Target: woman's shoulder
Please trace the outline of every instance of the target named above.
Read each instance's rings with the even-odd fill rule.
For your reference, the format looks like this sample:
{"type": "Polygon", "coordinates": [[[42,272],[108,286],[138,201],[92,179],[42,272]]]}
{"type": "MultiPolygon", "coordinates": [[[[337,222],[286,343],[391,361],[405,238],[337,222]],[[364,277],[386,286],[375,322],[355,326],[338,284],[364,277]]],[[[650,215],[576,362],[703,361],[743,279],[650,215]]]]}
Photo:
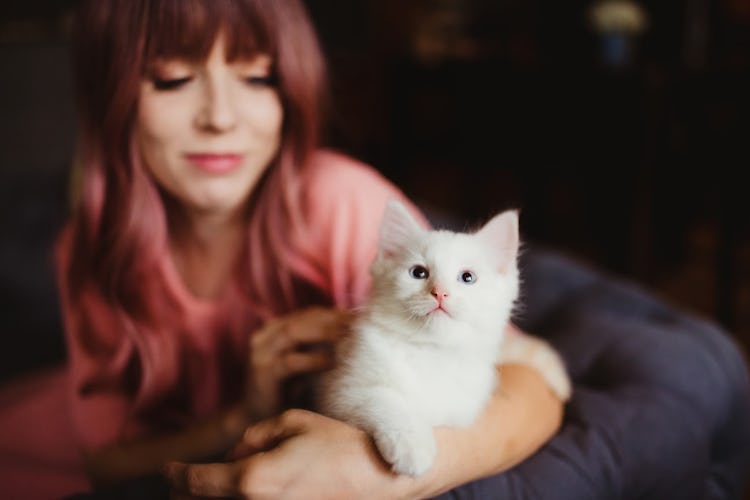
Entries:
{"type": "MultiPolygon", "coordinates": [[[[303,176],[302,187],[304,202],[311,221],[315,219],[347,221],[351,223],[363,223],[369,221],[379,222],[388,199],[396,199],[412,208],[412,204],[401,189],[390,181],[376,168],[337,151],[325,148],[314,153],[303,176]]],[[[415,214],[420,212],[414,207],[415,214]]]]}
{"type": "Polygon", "coordinates": [[[366,190],[365,188],[379,187],[396,190],[395,186],[389,181],[374,167],[338,151],[330,149],[322,149],[317,151],[312,155],[304,175],[305,188],[312,192],[337,192],[343,194],[342,189],[355,193],[366,190]]]}
{"type": "Polygon", "coordinates": [[[335,150],[323,149],[314,153],[303,175],[302,188],[309,209],[313,210],[324,209],[354,209],[369,207],[383,208],[388,198],[404,199],[404,193],[374,167],[335,150]]]}

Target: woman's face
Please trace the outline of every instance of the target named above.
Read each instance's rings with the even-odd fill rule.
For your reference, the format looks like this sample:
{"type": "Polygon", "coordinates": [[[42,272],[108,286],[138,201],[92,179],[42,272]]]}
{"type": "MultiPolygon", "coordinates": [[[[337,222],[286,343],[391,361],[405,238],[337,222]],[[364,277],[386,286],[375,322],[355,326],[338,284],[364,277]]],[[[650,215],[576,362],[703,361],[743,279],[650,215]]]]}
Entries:
{"type": "Polygon", "coordinates": [[[253,188],[279,149],[283,116],[281,101],[271,79],[271,58],[261,54],[250,60],[227,63],[224,44],[220,36],[206,61],[199,63],[177,60],[159,60],[141,84],[136,130],[136,140],[146,167],[160,185],[191,212],[217,215],[226,214],[231,215],[244,206],[253,188]]]}

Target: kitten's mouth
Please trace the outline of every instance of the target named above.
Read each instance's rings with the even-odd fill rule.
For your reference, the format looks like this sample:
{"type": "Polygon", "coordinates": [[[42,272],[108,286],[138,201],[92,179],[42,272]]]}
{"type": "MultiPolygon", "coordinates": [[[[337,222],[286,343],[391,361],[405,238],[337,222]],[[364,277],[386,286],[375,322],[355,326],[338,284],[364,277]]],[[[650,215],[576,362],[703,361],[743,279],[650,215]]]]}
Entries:
{"type": "Polygon", "coordinates": [[[428,317],[434,314],[444,314],[450,317],[451,316],[449,312],[441,305],[438,305],[432,310],[428,313],[428,317]]]}

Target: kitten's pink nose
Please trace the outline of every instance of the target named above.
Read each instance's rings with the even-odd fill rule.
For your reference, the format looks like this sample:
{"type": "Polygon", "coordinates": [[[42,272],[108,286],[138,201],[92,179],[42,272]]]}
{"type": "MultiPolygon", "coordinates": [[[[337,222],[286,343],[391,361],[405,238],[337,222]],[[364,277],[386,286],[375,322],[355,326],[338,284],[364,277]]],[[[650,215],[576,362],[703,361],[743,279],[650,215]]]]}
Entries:
{"type": "Polygon", "coordinates": [[[436,286],[432,288],[431,293],[438,301],[438,303],[442,303],[443,299],[445,299],[448,295],[447,291],[444,288],[436,286]]]}

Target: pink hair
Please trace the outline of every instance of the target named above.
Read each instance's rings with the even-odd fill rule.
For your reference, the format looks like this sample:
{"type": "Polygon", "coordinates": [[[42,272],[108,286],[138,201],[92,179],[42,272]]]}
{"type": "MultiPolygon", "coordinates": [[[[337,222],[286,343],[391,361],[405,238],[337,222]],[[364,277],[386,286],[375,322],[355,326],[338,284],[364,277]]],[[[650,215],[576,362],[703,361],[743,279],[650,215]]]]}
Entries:
{"type": "MultiPolygon", "coordinates": [[[[80,118],[77,156],[79,183],[71,223],[66,236],[70,262],[60,264],[60,286],[70,308],[85,308],[85,291],[95,289],[124,321],[123,331],[131,331],[133,322],[157,331],[176,320],[174,304],[166,303],[165,280],[158,268],[168,247],[167,210],[161,193],[141,163],[132,139],[141,80],[155,58],[177,56],[195,60],[205,60],[219,32],[225,36],[229,61],[261,52],[271,55],[285,114],[281,146],[273,165],[266,171],[252,195],[248,234],[246,268],[240,283],[249,303],[263,318],[289,310],[299,302],[289,253],[305,251],[286,239],[287,227],[300,223],[299,177],[310,155],[318,144],[324,81],[324,66],[316,36],[304,8],[298,0],[85,0],[78,11],[74,49],[77,96],[80,118]]],[[[133,339],[142,357],[142,370],[148,370],[149,346],[156,339],[133,339]]]]}

